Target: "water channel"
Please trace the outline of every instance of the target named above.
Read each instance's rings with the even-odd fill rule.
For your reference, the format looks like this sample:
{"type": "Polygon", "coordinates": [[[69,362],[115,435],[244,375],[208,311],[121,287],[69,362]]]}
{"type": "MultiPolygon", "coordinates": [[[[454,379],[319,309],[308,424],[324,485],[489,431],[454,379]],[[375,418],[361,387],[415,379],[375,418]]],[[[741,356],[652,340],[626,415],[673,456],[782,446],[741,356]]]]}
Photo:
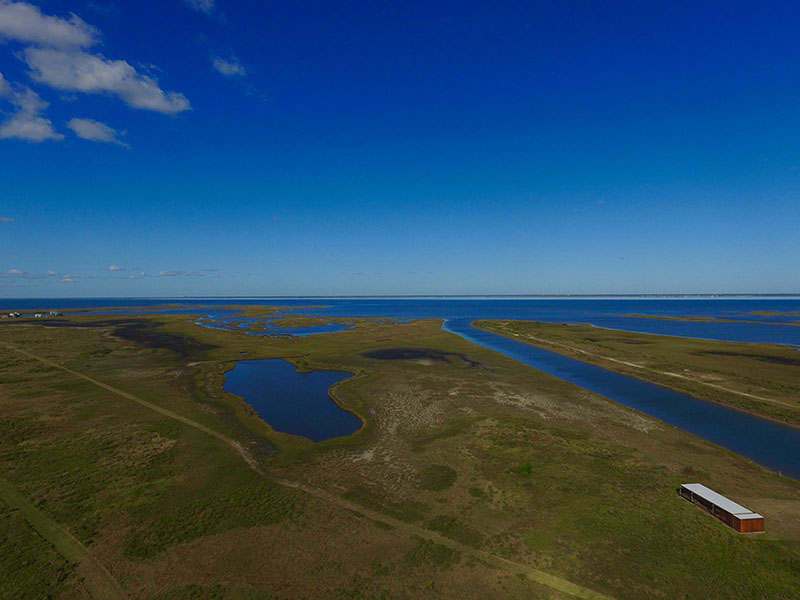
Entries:
{"type": "Polygon", "coordinates": [[[445,321],[443,328],[473,343],[498,352],[532,367],[654,417],[726,448],[785,475],[800,479],[800,428],[796,428],[674,391],[665,387],[620,374],[518,341],[473,327],[470,319],[454,319],[445,321]]]}

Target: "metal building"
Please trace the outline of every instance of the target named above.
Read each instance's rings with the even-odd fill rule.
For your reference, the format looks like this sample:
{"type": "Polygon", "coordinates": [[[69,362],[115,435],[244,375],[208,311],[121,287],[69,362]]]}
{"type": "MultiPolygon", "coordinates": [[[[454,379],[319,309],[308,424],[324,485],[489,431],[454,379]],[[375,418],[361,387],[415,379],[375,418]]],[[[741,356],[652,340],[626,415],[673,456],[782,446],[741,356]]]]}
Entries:
{"type": "Polygon", "coordinates": [[[741,533],[750,533],[761,532],[765,530],[763,516],[753,512],[699,483],[682,484],[677,491],[680,496],[689,501],[704,508],[711,514],[735,530],[741,533]]]}

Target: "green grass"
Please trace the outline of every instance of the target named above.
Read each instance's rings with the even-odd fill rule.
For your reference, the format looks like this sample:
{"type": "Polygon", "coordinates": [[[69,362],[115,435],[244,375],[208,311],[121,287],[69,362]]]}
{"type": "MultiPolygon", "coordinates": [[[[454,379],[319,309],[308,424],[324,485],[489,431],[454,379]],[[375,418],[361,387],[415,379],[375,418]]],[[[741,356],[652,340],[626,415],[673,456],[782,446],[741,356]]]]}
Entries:
{"type": "Polygon", "coordinates": [[[483,540],[483,535],[478,531],[460,519],[456,517],[444,515],[439,515],[426,522],[425,527],[438,532],[449,538],[474,547],[481,547],[483,540]]]}
{"type": "Polygon", "coordinates": [[[105,514],[135,505],[151,486],[157,485],[168,476],[168,464],[176,452],[174,447],[163,448],[164,439],[134,426],[111,430],[92,429],[49,436],[43,434],[41,422],[25,425],[12,436],[2,438],[0,442],[0,460],[9,466],[6,472],[29,492],[36,506],[58,522],[69,524],[72,532],[83,543],[91,542],[105,514]],[[37,440],[36,452],[31,452],[28,447],[13,442],[21,437],[37,440]]]}
{"type": "Polygon", "coordinates": [[[149,597],[148,600],[276,600],[278,597],[269,592],[232,586],[217,585],[209,586],[192,585],[181,586],[149,597]]]}
{"type": "Polygon", "coordinates": [[[412,451],[421,451],[434,442],[461,435],[467,432],[478,419],[473,417],[460,417],[449,420],[440,428],[416,434],[410,439],[412,451]]]}
{"type": "Polygon", "coordinates": [[[626,447],[589,440],[570,440],[551,432],[543,435],[538,427],[526,433],[517,420],[499,429],[487,454],[487,469],[523,461],[524,478],[518,468],[500,470],[502,481],[533,497],[531,527],[524,532],[523,539],[531,551],[549,556],[559,567],[560,573],[574,577],[580,572],[590,573],[603,591],[614,594],[617,577],[628,581],[631,588],[626,597],[649,597],[669,588],[671,597],[708,597],[721,592],[732,598],[796,598],[800,559],[797,544],[781,542],[762,536],[741,536],[678,497],[674,490],[682,482],[681,478],[639,461],[626,447]],[[769,574],[755,575],[767,564],[776,566],[769,574]]]}
{"type": "Polygon", "coordinates": [[[440,569],[444,569],[457,563],[461,560],[461,555],[458,551],[429,540],[417,538],[414,547],[404,556],[404,562],[411,567],[419,567],[429,565],[440,569]]]}
{"type": "Polygon", "coordinates": [[[50,543],[43,539],[17,511],[13,510],[0,499],[0,596],[11,599],[26,600],[36,600],[58,597],[65,589],[66,583],[72,574],[73,564],[57,552],[50,543]]]}
{"type": "MultiPolygon", "coordinates": [[[[536,581],[547,583],[547,572],[625,600],[654,597],[753,598],[796,598],[800,583],[800,486],[688,434],[667,427],[442,331],[437,320],[398,325],[358,320],[354,330],[306,339],[269,339],[199,328],[181,317],[148,317],[154,326],[137,330],[146,341],[119,341],[103,329],[51,329],[0,325],[2,339],[82,372],[240,442],[265,472],[314,487],[458,542],[542,570],[536,581]],[[244,352],[249,359],[283,356],[305,369],[341,369],[357,374],[333,391],[338,403],[365,419],[365,428],[354,436],[318,444],[272,431],[245,403],[221,390],[224,373],[244,352]],[[677,497],[673,489],[689,476],[767,515],[767,535],[740,536],[677,497]],[[426,348],[465,355],[479,367],[465,362],[378,361],[363,356],[364,351],[393,347],[426,348]],[[391,436],[385,430],[387,389],[416,404],[398,417],[391,436]]],[[[456,596],[510,597],[513,585],[518,597],[547,597],[547,591],[528,592],[519,579],[496,564],[421,537],[400,526],[372,525],[365,514],[354,515],[330,502],[264,481],[223,441],[71,375],[21,358],[0,346],[0,379],[7,381],[0,402],[0,470],[38,510],[110,564],[125,586],[153,598],[269,598],[273,591],[282,596],[353,597],[456,596]],[[170,579],[171,564],[179,564],[179,574],[170,579]]],[[[0,583],[46,596],[65,590],[75,578],[71,560],[64,562],[14,515],[0,525],[9,541],[0,583]],[[44,582],[31,582],[28,563],[41,571],[44,582]]],[[[588,343],[623,351],[645,352],[642,345],[609,340],[588,343]]],[[[724,368],[745,358],[707,353],[698,358],[724,368]]],[[[75,319],[90,322],[106,318],[87,316],[75,319]]]]}
{"type": "Polygon", "coordinates": [[[509,467],[508,472],[519,476],[524,477],[530,476],[533,470],[531,463],[526,463],[510,468],[509,467]]]}
{"type": "Polygon", "coordinates": [[[342,493],[341,497],[347,500],[389,516],[393,518],[408,522],[417,522],[423,520],[430,509],[426,504],[416,501],[395,501],[365,489],[353,489],[342,493]]]}
{"type": "Polygon", "coordinates": [[[125,547],[126,555],[137,558],[148,558],[169,547],[202,537],[236,529],[241,529],[287,521],[297,522],[303,512],[304,499],[264,480],[259,480],[247,486],[230,490],[208,491],[206,496],[173,508],[167,514],[148,523],[131,536],[125,547]]]}
{"type": "Polygon", "coordinates": [[[422,470],[420,474],[420,481],[419,485],[420,489],[432,491],[441,491],[450,488],[455,482],[457,478],[457,472],[450,467],[443,465],[429,465],[422,470]]]}

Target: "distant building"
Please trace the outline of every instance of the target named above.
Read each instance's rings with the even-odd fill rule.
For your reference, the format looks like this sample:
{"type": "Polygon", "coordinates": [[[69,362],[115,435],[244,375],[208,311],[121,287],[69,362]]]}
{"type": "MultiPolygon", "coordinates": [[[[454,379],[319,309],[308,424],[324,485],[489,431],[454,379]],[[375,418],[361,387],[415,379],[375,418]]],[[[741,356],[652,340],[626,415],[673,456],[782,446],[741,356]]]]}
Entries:
{"type": "Polygon", "coordinates": [[[763,532],[765,528],[763,516],[753,512],[699,483],[683,484],[677,491],[681,497],[703,508],[727,525],[740,533],[750,533],[763,532]]]}
{"type": "Polygon", "coordinates": [[[40,318],[44,317],[44,314],[42,313],[36,313],[32,316],[34,316],[34,318],[40,318]]]}
{"type": "Polygon", "coordinates": [[[9,314],[8,312],[8,317],[13,318],[19,318],[22,316],[21,313],[17,312],[10,312],[9,314]]]}
{"type": "Polygon", "coordinates": [[[60,316],[61,314],[59,311],[55,310],[50,310],[48,314],[48,316],[60,316]]]}

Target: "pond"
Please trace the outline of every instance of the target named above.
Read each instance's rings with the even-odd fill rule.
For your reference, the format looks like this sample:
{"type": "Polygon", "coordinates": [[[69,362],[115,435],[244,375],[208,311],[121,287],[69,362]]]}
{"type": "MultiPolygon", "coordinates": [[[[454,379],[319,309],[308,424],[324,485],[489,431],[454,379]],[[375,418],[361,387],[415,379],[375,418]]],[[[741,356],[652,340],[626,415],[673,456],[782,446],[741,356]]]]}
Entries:
{"type": "Polygon", "coordinates": [[[352,376],[348,372],[319,370],[306,373],[298,373],[294,365],[282,359],[267,359],[263,360],[239,361],[232,371],[227,372],[224,387],[226,391],[241,397],[256,410],[260,417],[277,431],[305,437],[315,442],[349,435],[359,430],[362,424],[356,416],[338,406],[328,394],[331,386],[352,376]]]}

